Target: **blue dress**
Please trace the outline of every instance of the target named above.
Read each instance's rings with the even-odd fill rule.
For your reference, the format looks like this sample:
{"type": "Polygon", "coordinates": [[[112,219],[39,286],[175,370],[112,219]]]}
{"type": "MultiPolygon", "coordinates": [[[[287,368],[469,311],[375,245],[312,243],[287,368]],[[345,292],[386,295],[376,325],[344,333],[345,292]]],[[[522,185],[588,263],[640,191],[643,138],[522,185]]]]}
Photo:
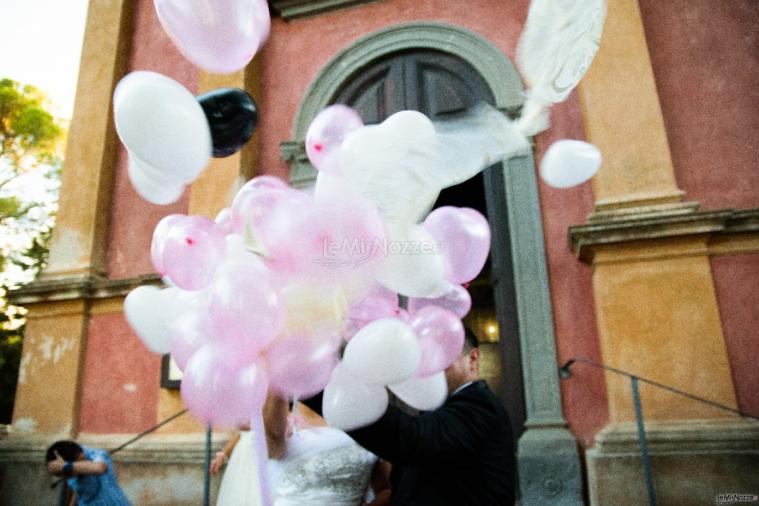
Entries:
{"type": "Polygon", "coordinates": [[[105,450],[93,448],[83,447],[85,459],[95,462],[105,462],[108,468],[104,474],[80,475],[67,479],[68,486],[76,493],[79,506],[132,506],[118,484],[111,458],[105,450]]]}

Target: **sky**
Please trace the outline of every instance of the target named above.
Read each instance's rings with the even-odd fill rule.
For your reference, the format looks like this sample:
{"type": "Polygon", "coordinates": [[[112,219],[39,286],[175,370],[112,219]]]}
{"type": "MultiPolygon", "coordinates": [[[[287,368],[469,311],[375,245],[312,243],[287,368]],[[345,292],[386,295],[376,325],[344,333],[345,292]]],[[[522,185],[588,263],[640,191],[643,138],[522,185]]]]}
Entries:
{"type": "Polygon", "coordinates": [[[5,77],[38,87],[48,94],[52,102],[52,114],[70,120],[73,107],[88,0],[0,0],[0,78],[5,77]]]}
{"type": "MultiPolygon", "coordinates": [[[[55,116],[68,121],[72,114],[87,10],[88,0],[0,0],[0,78],[10,78],[25,84],[31,84],[44,91],[51,100],[49,111],[55,116]]],[[[41,171],[33,171],[17,178],[3,187],[0,196],[17,196],[24,202],[39,202],[47,209],[55,205],[57,182],[44,178],[41,171]]],[[[14,251],[29,244],[28,225],[21,222],[5,225],[0,232],[0,252],[14,251]]],[[[10,263],[6,263],[0,274],[0,282],[12,281],[22,282],[30,280],[30,274],[10,263]]],[[[4,180],[9,174],[9,169],[0,161],[0,180],[4,180]]],[[[29,212],[34,214],[39,208],[29,212]]]]}

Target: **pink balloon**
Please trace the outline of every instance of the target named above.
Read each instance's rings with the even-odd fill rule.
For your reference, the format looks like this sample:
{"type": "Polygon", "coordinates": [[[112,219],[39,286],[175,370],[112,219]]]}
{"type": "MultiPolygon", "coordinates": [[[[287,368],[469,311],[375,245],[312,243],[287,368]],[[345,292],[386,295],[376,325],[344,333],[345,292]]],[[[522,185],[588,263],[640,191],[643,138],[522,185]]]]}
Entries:
{"type": "Polygon", "coordinates": [[[206,345],[193,354],[185,369],[180,388],[181,396],[185,405],[194,416],[215,426],[230,427],[249,422],[252,414],[260,411],[266,396],[268,381],[265,370],[259,362],[241,363],[233,350],[213,345],[206,345]]]}
{"type": "Polygon", "coordinates": [[[429,306],[436,306],[450,311],[460,318],[464,318],[471,308],[472,301],[469,292],[463,286],[455,284],[451,284],[449,291],[442,296],[434,299],[420,298],[409,298],[408,303],[408,311],[413,314],[418,312],[421,308],[429,306]]]}
{"type": "Polygon", "coordinates": [[[238,256],[225,262],[219,267],[211,290],[210,313],[215,333],[222,342],[228,343],[239,353],[250,356],[270,343],[281,330],[284,320],[284,312],[277,293],[271,273],[257,256],[251,255],[246,258],[238,256]]]}
{"type": "Polygon", "coordinates": [[[200,349],[205,341],[203,334],[193,332],[188,334],[178,334],[171,339],[170,347],[171,355],[180,370],[184,371],[188,362],[194,353],[200,349]]]}
{"type": "Polygon", "coordinates": [[[397,315],[399,307],[398,295],[389,289],[381,285],[375,285],[367,296],[351,305],[349,309],[349,318],[361,320],[372,320],[397,315]]]}
{"type": "Polygon", "coordinates": [[[367,295],[350,306],[343,334],[343,337],[348,341],[362,328],[374,320],[387,317],[396,317],[400,315],[402,310],[399,306],[398,299],[398,295],[394,292],[381,285],[375,285],[367,295]]]}
{"type": "Polygon", "coordinates": [[[310,336],[296,334],[282,337],[269,346],[265,353],[265,359],[272,389],[282,396],[293,398],[308,398],[323,390],[330,378],[333,370],[338,361],[337,350],[338,346],[334,339],[321,339],[310,336]]]}
{"type": "Polygon", "coordinates": [[[277,187],[265,182],[252,180],[238,192],[230,209],[230,229],[234,232],[244,236],[248,233],[252,233],[260,240],[273,240],[271,236],[276,232],[280,233],[288,230],[293,220],[305,213],[311,204],[311,200],[306,194],[288,187],[277,187]]]}
{"type": "Polygon", "coordinates": [[[178,315],[175,321],[170,323],[173,334],[170,344],[171,355],[179,368],[184,371],[188,362],[193,354],[203,346],[218,340],[215,335],[209,312],[209,303],[208,296],[204,295],[191,298],[187,305],[178,315]]]}
{"type": "Polygon", "coordinates": [[[266,175],[257,176],[248,181],[242,186],[238,192],[238,195],[251,191],[267,188],[272,188],[289,189],[290,187],[285,181],[278,177],[266,175]]]}
{"type": "Polygon", "coordinates": [[[406,309],[400,308],[396,311],[396,317],[400,319],[402,321],[408,323],[411,319],[411,315],[406,309]]]}
{"type": "Polygon", "coordinates": [[[157,263],[162,269],[159,273],[168,277],[175,286],[187,290],[198,290],[207,287],[213,278],[215,269],[225,255],[225,234],[222,228],[213,221],[202,216],[181,216],[168,222],[166,233],[154,234],[154,243],[157,235],[163,244],[156,244],[155,249],[150,249],[161,255],[157,263]]]}
{"type": "Polygon", "coordinates": [[[333,172],[337,170],[337,152],[347,134],[362,127],[364,122],[355,110],[342,104],[338,104],[327,107],[314,118],[307,131],[305,144],[307,156],[313,165],[319,170],[333,172]]]}
{"type": "Polygon", "coordinates": [[[283,275],[316,280],[330,285],[339,284],[350,286],[352,292],[364,292],[373,284],[378,269],[383,259],[381,246],[386,234],[383,221],[376,209],[363,200],[346,198],[323,202],[314,202],[307,211],[299,216],[288,215],[279,225],[268,224],[261,237],[270,255],[270,267],[283,275]]]}
{"type": "Polygon", "coordinates": [[[418,338],[421,351],[421,361],[416,375],[422,377],[431,375],[443,370],[453,363],[460,354],[464,343],[464,329],[460,319],[454,314],[444,309],[434,306],[428,306],[421,309],[411,317],[410,324],[418,338]]]}
{"type": "Polygon", "coordinates": [[[154,0],[158,17],[164,29],[174,43],[186,58],[199,67],[214,73],[225,74],[235,72],[245,67],[251,60],[268,36],[270,28],[270,16],[266,0],[154,0]]]}
{"type": "Polygon", "coordinates": [[[174,225],[181,223],[186,216],[181,214],[172,214],[166,216],[159,221],[154,230],[151,246],[151,260],[154,268],[158,274],[162,277],[166,275],[164,267],[163,258],[164,247],[168,233],[174,225]]]}
{"type": "Polygon", "coordinates": [[[489,252],[490,244],[490,228],[486,218],[475,209],[446,206],[433,210],[425,220],[423,224],[436,241],[443,244],[443,259],[445,267],[446,278],[452,283],[459,284],[468,282],[475,278],[483,268],[489,252]]]}

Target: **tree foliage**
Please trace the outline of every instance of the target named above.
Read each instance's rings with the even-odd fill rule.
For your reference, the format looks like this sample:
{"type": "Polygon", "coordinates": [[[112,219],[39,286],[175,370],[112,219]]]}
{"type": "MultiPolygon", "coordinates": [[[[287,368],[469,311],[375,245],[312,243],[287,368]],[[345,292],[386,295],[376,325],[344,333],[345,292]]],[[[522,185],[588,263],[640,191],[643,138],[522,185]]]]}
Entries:
{"type": "Polygon", "coordinates": [[[22,345],[25,310],[8,304],[6,296],[8,289],[32,280],[44,267],[47,261],[48,245],[56,212],[62,149],[66,126],[47,111],[47,99],[41,91],[31,86],[21,84],[9,79],[0,79],[0,423],[9,423],[11,416],[22,345]]]}
{"type": "Polygon", "coordinates": [[[41,91],[30,85],[23,85],[9,79],[0,79],[0,157],[10,159],[12,165],[21,170],[32,168],[39,163],[50,163],[59,153],[60,143],[63,136],[63,127],[45,108],[47,99],[41,91]]]}

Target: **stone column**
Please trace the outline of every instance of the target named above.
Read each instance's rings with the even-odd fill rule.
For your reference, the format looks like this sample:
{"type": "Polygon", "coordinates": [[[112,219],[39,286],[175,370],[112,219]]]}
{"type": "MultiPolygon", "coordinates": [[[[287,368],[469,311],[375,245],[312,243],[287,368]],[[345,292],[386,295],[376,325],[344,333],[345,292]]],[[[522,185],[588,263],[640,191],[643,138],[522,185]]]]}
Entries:
{"type": "Polygon", "coordinates": [[[122,0],[90,1],[85,31],[74,111],[68,135],[64,164],[62,169],[59,208],[51,242],[49,263],[42,278],[63,278],[97,276],[106,273],[107,236],[110,210],[110,200],[115,172],[118,140],[113,122],[112,95],[116,83],[126,73],[132,32],[133,2],[122,0]]]}
{"type": "MultiPolygon", "coordinates": [[[[730,210],[702,212],[697,202],[684,202],[684,192],[677,187],[663,118],[637,0],[608,0],[608,16],[598,56],[579,88],[588,140],[599,147],[605,160],[594,182],[595,212],[588,217],[588,224],[570,228],[571,245],[580,259],[593,265],[593,287],[602,357],[605,364],[699,396],[734,409],[736,398],[710,265],[710,241],[716,236],[730,231],[745,221],[730,210]]],[[[640,395],[647,430],[651,432],[650,450],[657,496],[661,504],[693,504],[714,499],[712,492],[728,484],[751,484],[749,473],[733,472],[758,459],[756,455],[737,454],[756,444],[757,432],[728,412],[641,382],[640,395]]],[[[610,421],[596,437],[596,446],[586,451],[589,493],[592,505],[629,505],[645,503],[646,491],[637,438],[629,378],[606,372],[610,421]]]]}
{"type": "Polygon", "coordinates": [[[640,12],[637,0],[608,0],[607,17],[598,53],[590,69],[578,88],[584,113],[586,136],[588,141],[598,146],[604,156],[603,166],[593,181],[598,218],[603,218],[604,213],[654,206],[662,209],[680,208],[684,193],[676,184],[666,133],[640,12]]]}
{"type": "Polygon", "coordinates": [[[14,412],[14,424],[19,433],[74,435],[77,429],[80,378],[86,342],[89,308],[86,295],[91,290],[92,280],[105,272],[110,200],[115,169],[117,140],[112,118],[111,100],[114,87],[126,70],[132,26],[133,3],[125,0],[90,1],[85,31],[75,106],[67,143],[57,219],[51,242],[49,264],[40,281],[26,288],[24,294],[11,297],[14,303],[25,305],[29,310],[14,412]]]}

